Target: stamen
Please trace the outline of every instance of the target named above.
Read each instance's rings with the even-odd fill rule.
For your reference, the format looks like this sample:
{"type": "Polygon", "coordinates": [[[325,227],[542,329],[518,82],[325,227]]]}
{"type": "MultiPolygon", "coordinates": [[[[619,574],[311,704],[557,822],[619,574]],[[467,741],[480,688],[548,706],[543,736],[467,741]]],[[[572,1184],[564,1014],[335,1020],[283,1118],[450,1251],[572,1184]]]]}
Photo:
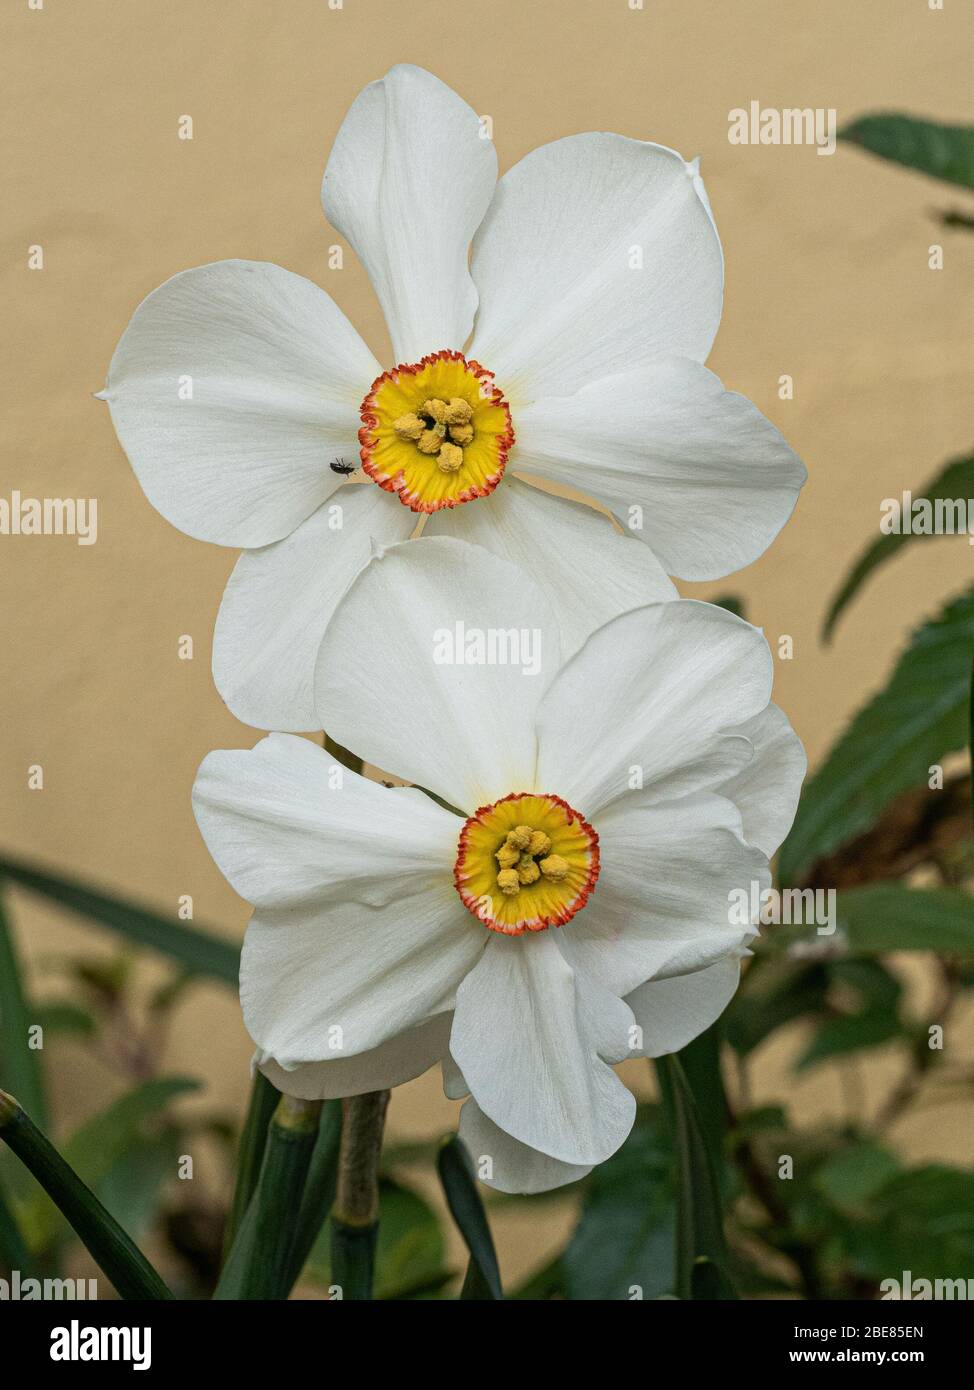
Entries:
{"type": "Polygon", "coordinates": [[[513,869],[504,869],[497,875],[497,885],[505,895],[510,896],[517,894],[520,887],[520,882],[518,872],[513,869]]]}
{"type": "Polygon", "coordinates": [[[440,470],[445,473],[457,472],[462,466],[464,461],[463,450],[454,443],[444,442],[440,447],[437,465],[440,470]]]}
{"type": "Polygon", "coordinates": [[[548,879],[556,882],[565,878],[569,871],[569,864],[561,855],[554,854],[540,861],[540,872],[548,879]]]}

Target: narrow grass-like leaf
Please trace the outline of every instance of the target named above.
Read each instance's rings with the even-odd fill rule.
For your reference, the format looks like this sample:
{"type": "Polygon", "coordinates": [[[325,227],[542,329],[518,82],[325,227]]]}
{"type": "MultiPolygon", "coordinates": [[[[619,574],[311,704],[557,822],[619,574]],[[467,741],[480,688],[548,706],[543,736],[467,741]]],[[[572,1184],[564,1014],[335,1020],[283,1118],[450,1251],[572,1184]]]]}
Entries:
{"type": "Polygon", "coordinates": [[[17,1269],[25,1273],[29,1272],[32,1262],[15,1214],[1,1186],[0,1189],[0,1261],[9,1270],[17,1269]]]}
{"type": "Polygon", "coordinates": [[[448,1206],[470,1254],[470,1260],[460,1299],[501,1300],[503,1296],[498,1262],[484,1207],[477,1189],[473,1168],[468,1154],[457,1136],[451,1136],[442,1144],[437,1157],[437,1168],[448,1206]]]}
{"type": "Polygon", "coordinates": [[[224,1258],[228,1255],[257,1185],[265,1151],[268,1127],[281,1095],[261,1071],[256,1071],[253,1078],[248,1108],[238,1147],[235,1188],[224,1239],[224,1258]]]}
{"type": "Polygon", "coordinates": [[[38,1051],[28,1047],[28,1029],[36,1020],[32,1018],[26,1002],[17,952],[2,896],[3,880],[0,874],[0,1084],[22,1098],[22,1103],[30,1113],[36,1114],[41,1125],[46,1124],[46,1106],[38,1051]]]}
{"type": "Polygon", "coordinates": [[[727,1273],[727,1252],[718,1186],[704,1139],[698,1110],[684,1072],[677,1057],[671,1055],[658,1059],[656,1066],[674,1115],[680,1178],[677,1212],[676,1273],[676,1295],[684,1300],[699,1297],[733,1299],[737,1297],[727,1273]],[[705,1280],[696,1272],[700,1259],[710,1262],[719,1273],[708,1270],[705,1280]]]}
{"type": "Polygon", "coordinates": [[[292,1286],[292,1255],[307,1175],[317,1140],[321,1103],[281,1095],[269,1126],[259,1180],[238,1232],[214,1295],[218,1300],[286,1300],[292,1286]]]}
{"type": "MultiPolygon", "coordinates": [[[[877,568],[888,561],[904,547],[916,541],[928,540],[935,537],[912,529],[918,522],[913,520],[909,534],[902,531],[880,535],[858,559],[831,603],[823,628],[823,638],[828,641],[841,614],[865,581],[877,568]]],[[[967,499],[974,498],[974,453],[948,463],[942,471],[913,495],[913,504],[928,502],[935,518],[937,503],[961,502],[965,520],[967,499]]],[[[948,520],[956,527],[958,518],[951,512],[948,520]]],[[[965,524],[961,529],[960,534],[968,535],[965,524]]]]}
{"type": "Polygon", "coordinates": [[[13,1098],[0,1091],[0,1137],[25,1165],[57,1205],[120,1296],[127,1300],[163,1300],[173,1297],[166,1285],[135,1244],[13,1098]]]}
{"type": "Polygon", "coordinates": [[[839,138],[855,144],[884,159],[912,168],[937,179],[974,189],[974,125],[951,125],[919,118],[900,112],[889,112],[862,116],[838,131],[839,138]]]}
{"type": "Polygon", "coordinates": [[[974,595],[974,590],[948,604],[938,617],[916,630],[885,688],[861,710],[833,748],[823,766],[806,785],[792,829],[779,854],[778,871],[783,884],[793,883],[813,862],[868,829],[900,792],[926,784],[931,766],[968,743],[972,648],[974,644],[974,595]]]}
{"type": "Polygon", "coordinates": [[[0,872],[19,885],[63,906],[72,912],[122,935],[128,939],[168,955],[194,974],[214,977],[237,988],[239,973],[239,951],[236,946],[204,931],[193,929],[142,906],[100,891],[84,881],[52,874],[32,864],[5,857],[0,859],[0,872]]]}

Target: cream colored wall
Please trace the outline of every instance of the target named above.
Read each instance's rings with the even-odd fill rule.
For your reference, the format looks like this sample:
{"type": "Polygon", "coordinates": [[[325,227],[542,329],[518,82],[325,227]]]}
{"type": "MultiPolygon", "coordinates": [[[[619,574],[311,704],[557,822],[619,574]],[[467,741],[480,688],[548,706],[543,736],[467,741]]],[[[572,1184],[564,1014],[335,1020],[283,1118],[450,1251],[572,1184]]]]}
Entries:
{"type": "MultiPolygon", "coordinates": [[[[42,11],[8,0],[0,23],[5,155],[2,276],[5,494],[98,496],[99,542],[85,549],[66,538],[0,538],[4,649],[0,844],[172,909],[179,894],[192,893],[198,917],[238,940],[248,914],[212,866],[189,813],[189,786],[206,751],[255,739],[224,710],[209,680],[210,631],[234,554],[184,538],[148,506],[116,442],[106,409],[92,398],[131,310],[148,291],[179,269],[229,255],[272,260],[322,283],[387,359],[385,334],[365,276],[349,254],[343,272],[329,271],[317,188],[342,114],[361,86],[401,60],[430,66],[492,120],[502,169],[540,142],[590,128],[613,130],[699,154],[727,255],[726,312],[711,366],[776,420],[806,460],[811,476],[795,518],[769,553],[742,575],[702,592],[735,589],[770,636],[793,635],[795,660],[778,665],[777,696],[816,757],[860,699],[881,681],[906,628],[969,578],[972,553],[963,543],[940,542],[889,568],[847,618],[829,651],[816,640],[824,605],[851,557],[876,534],[879,500],[921,480],[974,435],[974,386],[970,371],[974,237],[938,231],[930,212],[960,202],[932,183],[844,148],[827,158],[808,148],[730,146],[727,111],[744,105],[837,107],[840,119],[892,106],[949,120],[970,120],[974,13],[959,0],[931,12],[925,0],[791,0],[647,0],[640,12],[621,0],[347,0],[339,11],[323,0],[45,0],[42,11]],[[927,247],[937,239],[947,247],[944,271],[927,269],[927,247]],[[44,764],[44,792],[27,791],[26,768],[44,764]],[[44,271],[27,270],[27,246],[44,245],[44,271]],[[177,661],[177,638],[194,636],[196,660],[177,661]],[[795,400],[777,399],[781,374],[794,376],[795,400]],[[193,142],[177,140],[178,117],[193,116],[193,142]]],[[[218,1104],[239,1105],[249,1051],[234,999],[201,987],[181,1007],[167,1063],[205,1076],[218,1104]]],[[[92,934],[18,896],[16,920],[28,956],[91,947],[92,934]]],[[[454,1115],[431,1075],[396,1095],[391,1128],[402,1135],[448,1128],[454,1115]]],[[[103,1091],[107,1076],[67,1047],[57,1081],[65,1117],[80,1113],[103,1091]]],[[[505,1257],[512,1272],[532,1264],[554,1214],[529,1231],[500,1218],[505,1257]]],[[[911,1135],[916,1151],[964,1157],[956,1126],[935,1114],[911,1135]]],[[[790,1090],[812,1116],[840,1103],[830,1070],[790,1090]]],[[[768,1060],[762,1086],[776,1094],[781,1056],[768,1060]]]]}

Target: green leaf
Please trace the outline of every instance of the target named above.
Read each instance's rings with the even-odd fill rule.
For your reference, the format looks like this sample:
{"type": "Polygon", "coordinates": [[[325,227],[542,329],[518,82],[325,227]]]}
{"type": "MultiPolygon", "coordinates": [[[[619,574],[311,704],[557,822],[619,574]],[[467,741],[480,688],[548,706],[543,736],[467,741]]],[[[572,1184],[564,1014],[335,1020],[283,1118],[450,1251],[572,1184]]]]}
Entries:
{"type": "Polygon", "coordinates": [[[974,955],[974,899],[962,891],[946,888],[921,889],[890,882],[841,891],[838,896],[838,922],[852,952],[872,953],[924,950],[945,954],[974,955]]]}
{"type": "Polygon", "coordinates": [[[794,824],[780,852],[778,870],[782,883],[793,883],[811,863],[867,830],[899,793],[927,782],[930,767],[953,751],[966,747],[969,735],[971,652],[974,647],[974,590],[950,603],[936,619],[919,627],[899,661],[888,684],[857,715],[816,775],[806,785],[794,824]]]}
{"type": "Polygon", "coordinates": [[[737,1296],[727,1272],[728,1260],[718,1184],[704,1139],[698,1110],[682,1067],[677,1057],[671,1055],[658,1059],[656,1064],[661,1086],[670,1100],[675,1118],[675,1138],[679,1167],[676,1250],[676,1296],[685,1299],[701,1296],[734,1300],[737,1296]],[[703,1280],[695,1267],[701,1258],[712,1263],[720,1273],[708,1272],[703,1280]]]}
{"type": "Polygon", "coordinates": [[[723,594],[711,600],[715,606],[720,607],[742,618],[746,618],[744,603],[743,599],[739,596],[731,594],[723,594]]]}
{"type": "Polygon", "coordinates": [[[837,1151],[820,1164],[814,1174],[813,1183],[836,1208],[854,1216],[860,1214],[865,1205],[901,1170],[901,1164],[894,1153],[870,1140],[861,1140],[837,1151]]]}
{"type": "Polygon", "coordinates": [[[276,1087],[258,1070],[253,1077],[247,1113],[241,1134],[237,1158],[235,1187],[224,1239],[224,1258],[228,1255],[257,1185],[266,1145],[267,1131],[280,1097],[276,1087]]]}
{"type": "Polygon", "coordinates": [[[903,1271],[910,1271],[914,1277],[932,1280],[966,1278],[974,1267],[974,1172],[937,1165],[931,1165],[897,1174],[870,1198],[867,1217],[853,1222],[845,1235],[845,1243],[856,1271],[865,1277],[901,1279],[903,1271]]]}
{"type": "Polygon", "coordinates": [[[68,1000],[30,1005],[35,1022],[41,1026],[45,1039],[52,1036],[93,1036],[97,1031],[97,1024],[90,1012],[68,1000]]]}
{"type": "MultiPolygon", "coordinates": [[[[199,1090],[199,1083],[190,1077],[156,1078],[137,1087],[111,1104],[102,1112],[83,1123],[63,1144],[63,1155],[66,1162],[84,1182],[104,1199],[103,1184],[109,1181],[111,1173],[146,1142],[145,1124],[161,1113],[174,1098],[199,1090]]],[[[39,1193],[27,1210],[25,1218],[36,1240],[45,1247],[55,1240],[58,1232],[57,1210],[39,1193]]]]}
{"type": "Polygon", "coordinates": [[[654,1299],[673,1291],[676,1230],[677,1171],[674,1149],[657,1106],[640,1106],[634,1127],[620,1149],[592,1172],[578,1222],[559,1263],[566,1296],[574,1301],[654,1299]]]}
{"type": "Polygon", "coordinates": [[[156,1300],[172,1298],[169,1290],[135,1244],[70,1166],[12,1098],[0,1091],[0,1137],[25,1165],[53,1200],[122,1298],[129,1300],[156,1300]]]}
{"type": "MultiPolygon", "coordinates": [[[[898,533],[881,534],[858,559],[833,600],[824,623],[823,636],[826,641],[830,638],[839,617],[864,582],[874,570],[891,559],[899,550],[917,540],[927,540],[933,537],[915,533],[905,534],[902,530],[898,533]]],[[[974,454],[950,461],[943,470],[914,495],[913,502],[928,500],[933,507],[938,501],[947,502],[963,499],[966,514],[966,499],[974,498],[974,454]]],[[[965,525],[961,534],[968,535],[965,525]]]]}
{"type": "Polygon", "coordinates": [[[470,1262],[461,1295],[462,1299],[501,1300],[503,1295],[497,1258],[485,1211],[478,1191],[470,1156],[457,1136],[451,1136],[442,1144],[437,1157],[437,1168],[448,1206],[470,1254],[470,1262]]]}
{"type": "MultiPolygon", "coordinates": [[[[38,1051],[28,1046],[28,1033],[30,1026],[38,1021],[30,1015],[21,982],[21,974],[16,948],[5,910],[2,896],[0,896],[0,1084],[11,1092],[28,1111],[37,1115],[39,1124],[46,1124],[46,1107],[38,1051]]],[[[0,894],[3,885],[0,876],[0,894]]]]}
{"type": "Polygon", "coordinates": [[[306,1179],[318,1137],[321,1102],[303,1101],[282,1094],[267,1132],[267,1140],[259,1179],[213,1296],[220,1300],[286,1300],[293,1284],[293,1250],[306,1179]]]}
{"type": "Polygon", "coordinates": [[[239,949],[232,944],[204,931],[188,928],[180,922],[123,899],[101,892],[83,881],[53,875],[31,864],[8,858],[0,858],[0,872],[19,885],[65,907],[69,910],[138,943],[168,955],[194,974],[214,977],[236,988],[239,974],[239,949]]]}
{"type": "Polygon", "coordinates": [[[950,125],[918,118],[900,112],[889,112],[863,116],[847,125],[838,132],[839,138],[855,144],[884,159],[912,168],[937,179],[974,189],[974,125],[950,125]]]}
{"type": "Polygon", "coordinates": [[[32,1263],[26,1244],[14,1211],[2,1187],[0,1187],[0,1262],[8,1270],[18,1269],[26,1273],[31,1269],[32,1263]]]}

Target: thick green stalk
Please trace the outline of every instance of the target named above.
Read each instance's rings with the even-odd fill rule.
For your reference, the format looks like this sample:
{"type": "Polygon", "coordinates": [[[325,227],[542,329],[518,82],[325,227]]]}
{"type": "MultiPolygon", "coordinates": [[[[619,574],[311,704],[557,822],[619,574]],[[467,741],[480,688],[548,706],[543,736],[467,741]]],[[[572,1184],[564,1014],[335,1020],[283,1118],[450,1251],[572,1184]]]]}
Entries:
{"type": "Polygon", "coordinates": [[[331,1257],[332,1277],[344,1300],[370,1300],[372,1296],[378,1225],[379,1190],[378,1179],[384,1123],[390,1092],[385,1090],[348,1098],[343,1103],[343,1121],[339,1155],[337,1188],[331,1227],[331,1257]]]}
{"type": "Polygon", "coordinates": [[[122,1298],[128,1300],[164,1300],[172,1297],[171,1292],[134,1243],[26,1114],[16,1100],[0,1090],[0,1137],[25,1165],[56,1204],[122,1298]]]}
{"type": "Polygon", "coordinates": [[[307,1174],[318,1135],[318,1126],[322,1103],[281,1095],[267,1132],[267,1140],[259,1179],[213,1297],[220,1300],[286,1300],[292,1285],[291,1262],[307,1174]]]}

